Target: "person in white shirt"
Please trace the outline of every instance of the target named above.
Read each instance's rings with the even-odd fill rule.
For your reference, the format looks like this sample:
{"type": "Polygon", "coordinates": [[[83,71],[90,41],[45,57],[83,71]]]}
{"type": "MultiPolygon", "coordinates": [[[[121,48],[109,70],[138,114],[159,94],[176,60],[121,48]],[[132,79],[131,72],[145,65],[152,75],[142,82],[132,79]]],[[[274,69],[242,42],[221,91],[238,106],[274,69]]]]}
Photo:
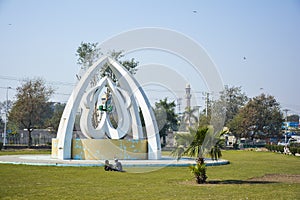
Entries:
{"type": "Polygon", "coordinates": [[[123,172],[123,170],[121,162],[118,161],[118,159],[115,159],[115,169],[118,171],[123,172]]]}

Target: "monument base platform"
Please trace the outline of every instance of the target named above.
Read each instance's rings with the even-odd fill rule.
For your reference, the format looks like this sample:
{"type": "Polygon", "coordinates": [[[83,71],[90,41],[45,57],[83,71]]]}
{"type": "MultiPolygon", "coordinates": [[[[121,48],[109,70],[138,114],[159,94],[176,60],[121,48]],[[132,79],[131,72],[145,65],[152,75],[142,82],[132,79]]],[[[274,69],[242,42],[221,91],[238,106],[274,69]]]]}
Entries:
{"type": "MultiPolygon", "coordinates": [[[[103,139],[73,139],[72,144],[71,159],[78,160],[111,160],[115,158],[122,160],[148,160],[148,144],[147,140],[135,140],[103,139]]],[[[57,158],[58,152],[58,139],[52,139],[52,158],[57,158]]]]}

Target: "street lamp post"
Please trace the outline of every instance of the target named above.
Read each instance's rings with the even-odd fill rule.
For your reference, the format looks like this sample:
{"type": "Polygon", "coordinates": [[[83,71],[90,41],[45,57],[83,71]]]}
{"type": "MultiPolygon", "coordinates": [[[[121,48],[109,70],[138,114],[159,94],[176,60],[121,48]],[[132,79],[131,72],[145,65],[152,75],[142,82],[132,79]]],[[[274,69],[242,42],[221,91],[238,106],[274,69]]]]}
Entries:
{"type": "Polygon", "coordinates": [[[3,133],[4,138],[3,142],[3,146],[5,146],[7,142],[6,141],[7,124],[7,119],[8,105],[8,90],[13,88],[9,87],[7,87],[6,90],[6,99],[5,114],[4,129],[4,135],[3,133]]]}

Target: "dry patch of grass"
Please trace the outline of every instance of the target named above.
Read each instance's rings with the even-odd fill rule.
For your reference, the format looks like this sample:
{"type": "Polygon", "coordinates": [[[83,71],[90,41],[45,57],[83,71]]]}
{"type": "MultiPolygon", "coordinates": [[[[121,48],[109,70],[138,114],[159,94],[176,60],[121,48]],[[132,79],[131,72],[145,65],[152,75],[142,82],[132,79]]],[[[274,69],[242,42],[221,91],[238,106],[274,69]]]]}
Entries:
{"type": "Polygon", "coordinates": [[[272,182],[289,183],[300,183],[300,175],[298,174],[267,174],[261,177],[253,178],[249,179],[249,181],[263,181],[272,182]]]}

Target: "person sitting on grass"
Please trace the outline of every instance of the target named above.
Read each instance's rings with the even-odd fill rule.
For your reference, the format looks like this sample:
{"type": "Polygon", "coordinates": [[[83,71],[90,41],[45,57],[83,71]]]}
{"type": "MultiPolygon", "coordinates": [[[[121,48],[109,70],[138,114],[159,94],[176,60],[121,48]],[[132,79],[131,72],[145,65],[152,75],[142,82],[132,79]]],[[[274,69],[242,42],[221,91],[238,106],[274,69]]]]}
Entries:
{"type": "Polygon", "coordinates": [[[107,171],[118,171],[112,166],[114,165],[110,164],[108,160],[105,160],[104,170],[107,171]]]}
{"type": "Polygon", "coordinates": [[[123,172],[125,171],[123,170],[121,162],[118,161],[118,159],[115,159],[115,167],[116,171],[123,172]]]}

